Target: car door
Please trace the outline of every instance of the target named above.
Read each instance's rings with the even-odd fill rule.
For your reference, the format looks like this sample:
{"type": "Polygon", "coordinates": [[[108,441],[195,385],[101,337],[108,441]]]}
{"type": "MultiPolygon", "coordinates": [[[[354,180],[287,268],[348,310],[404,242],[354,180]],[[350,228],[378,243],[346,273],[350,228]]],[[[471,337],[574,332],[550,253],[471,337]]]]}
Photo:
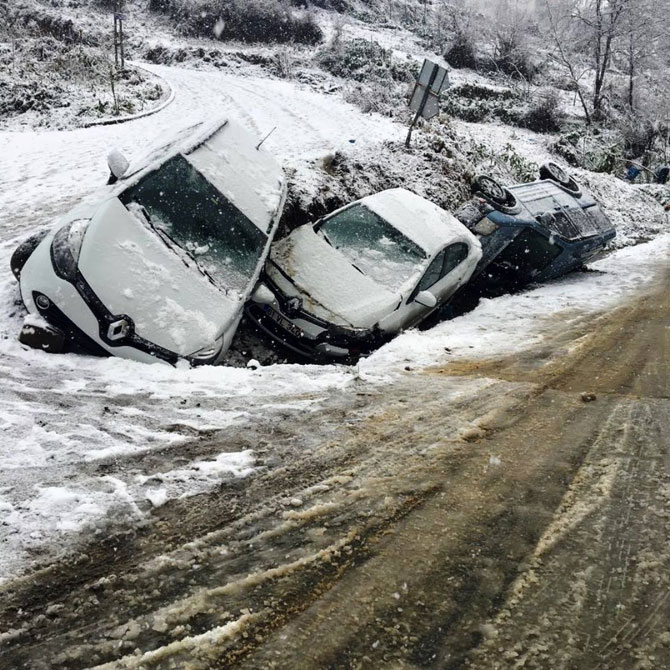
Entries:
{"type": "Polygon", "coordinates": [[[434,276],[430,276],[426,273],[419,284],[417,292],[427,290],[435,295],[437,302],[436,308],[442,305],[454,292],[460,284],[465,274],[466,266],[463,262],[468,256],[469,252],[469,248],[467,244],[463,242],[456,242],[446,247],[441,254],[443,257],[443,261],[439,276],[435,281],[434,276]]]}
{"type": "Polygon", "coordinates": [[[464,262],[469,254],[469,246],[463,242],[457,242],[447,246],[435,256],[412,292],[407,299],[387,322],[379,324],[384,330],[390,329],[392,321],[395,331],[410,327],[420,322],[433,311],[443,305],[459,286],[468,269],[464,262]],[[416,296],[422,291],[430,291],[438,301],[434,307],[428,307],[416,302],[416,296]]]}

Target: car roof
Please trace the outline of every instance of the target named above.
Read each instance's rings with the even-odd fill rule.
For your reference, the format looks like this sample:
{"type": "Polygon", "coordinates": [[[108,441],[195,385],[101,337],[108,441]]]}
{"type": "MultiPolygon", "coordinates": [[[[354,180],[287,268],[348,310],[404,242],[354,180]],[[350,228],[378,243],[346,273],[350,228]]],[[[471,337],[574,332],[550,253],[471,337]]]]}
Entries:
{"type": "Polygon", "coordinates": [[[211,123],[200,122],[179,130],[171,138],[134,163],[126,176],[120,182],[117,194],[140,181],[144,176],[158,169],[169,160],[180,154],[250,220],[264,233],[269,233],[282,202],[285,188],[285,178],[281,165],[264,148],[257,148],[255,139],[240,123],[227,119],[220,119],[211,123]]]}
{"type": "Polygon", "coordinates": [[[283,199],[285,178],[282,168],[272,155],[257,146],[255,139],[240,124],[229,120],[192,148],[182,152],[190,163],[203,175],[235,206],[264,233],[268,234],[283,199]]]}
{"type": "Polygon", "coordinates": [[[435,253],[451,242],[464,241],[476,246],[478,242],[471,232],[450,213],[415,193],[402,188],[396,188],[383,191],[363,198],[359,202],[386,220],[404,235],[422,248],[429,256],[435,253]]]}

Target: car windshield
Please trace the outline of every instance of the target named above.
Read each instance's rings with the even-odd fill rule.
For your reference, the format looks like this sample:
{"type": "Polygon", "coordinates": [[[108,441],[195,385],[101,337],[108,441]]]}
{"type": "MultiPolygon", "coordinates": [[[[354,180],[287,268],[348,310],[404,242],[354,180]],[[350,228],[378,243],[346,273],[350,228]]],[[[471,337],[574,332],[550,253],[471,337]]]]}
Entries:
{"type": "Polygon", "coordinates": [[[417,272],[418,266],[426,257],[424,251],[382,218],[363,205],[356,204],[328,218],[317,229],[331,245],[337,249],[360,271],[382,285],[396,289],[417,272]]]}
{"type": "Polygon", "coordinates": [[[231,289],[243,293],[254,273],[268,238],[215,188],[182,156],[178,155],[119,196],[121,201],[132,211],[133,202],[145,209],[150,224],[166,243],[178,247],[189,255],[214,284],[225,291],[231,289]]]}

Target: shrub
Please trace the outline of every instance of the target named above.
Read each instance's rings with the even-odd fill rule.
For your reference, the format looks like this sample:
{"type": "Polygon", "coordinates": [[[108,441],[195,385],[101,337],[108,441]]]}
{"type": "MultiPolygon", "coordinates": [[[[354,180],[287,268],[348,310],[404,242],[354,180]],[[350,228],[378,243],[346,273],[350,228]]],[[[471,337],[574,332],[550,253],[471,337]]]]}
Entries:
{"type": "MultiPolygon", "coordinates": [[[[114,0],[94,0],[95,4],[99,7],[103,9],[110,10],[114,10],[117,6],[114,0]]],[[[123,10],[125,6],[125,0],[118,0],[118,9],[123,10]]]]}
{"type": "Polygon", "coordinates": [[[346,0],[291,0],[291,4],[294,6],[306,8],[312,5],[320,8],[337,11],[338,12],[344,12],[350,9],[350,3],[346,0]]]}
{"type": "Polygon", "coordinates": [[[648,119],[638,117],[632,114],[629,114],[618,120],[616,126],[622,138],[623,148],[626,157],[633,158],[652,152],[657,138],[668,131],[659,124],[654,123],[648,119]]]}
{"type": "Polygon", "coordinates": [[[173,11],[175,7],[174,0],[149,0],[149,7],[150,11],[168,13],[173,11]]]}
{"type": "Polygon", "coordinates": [[[322,40],[323,34],[313,14],[309,12],[295,14],[287,4],[278,0],[199,0],[193,3],[188,0],[170,0],[175,3],[171,12],[185,33],[196,36],[248,42],[298,42],[308,44],[315,44],[322,40]]]}
{"type": "Polygon", "coordinates": [[[485,66],[486,69],[499,71],[511,77],[525,80],[531,83],[540,70],[532,59],[526,46],[524,34],[518,26],[512,25],[500,29],[496,34],[494,56],[485,66]]]}
{"type": "Polygon", "coordinates": [[[567,136],[562,136],[555,142],[549,146],[550,151],[561,157],[570,165],[576,167],[580,166],[579,159],[574,142],[570,141],[567,136]]]}
{"type": "Polygon", "coordinates": [[[455,35],[453,42],[444,53],[443,56],[449,65],[455,68],[467,68],[476,69],[479,65],[473,36],[467,30],[458,30],[455,35]]]}
{"type": "Polygon", "coordinates": [[[519,96],[509,89],[500,89],[474,84],[465,84],[450,88],[444,98],[442,107],[445,112],[469,122],[481,122],[496,117],[505,123],[518,124],[522,115],[518,108],[519,96]]]}
{"type": "Polygon", "coordinates": [[[410,82],[414,80],[415,68],[408,63],[393,57],[391,53],[380,46],[377,42],[358,38],[344,42],[337,40],[320,50],[317,59],[321,66],[327,71],[336,76],[360,82],[372,80],[386,80],[400,82],[410,82]]]}
{"type": "Polygon", "coordinates": [[[559,97],[555,91],[551,89],[546,89],[521,120],[521,125],[536,132],[544,133],[559,132],[564,116],[561,110],[559,97]]]}

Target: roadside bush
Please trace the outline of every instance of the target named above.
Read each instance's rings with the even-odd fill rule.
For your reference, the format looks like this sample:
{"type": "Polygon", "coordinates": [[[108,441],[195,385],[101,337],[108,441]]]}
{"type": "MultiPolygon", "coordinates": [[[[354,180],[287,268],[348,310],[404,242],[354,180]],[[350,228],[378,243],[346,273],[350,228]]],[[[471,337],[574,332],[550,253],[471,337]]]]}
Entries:
{"type": "Polygon", "coordinates": [[[565,136],[562,136],[552,144],[549,148],[552,153],[554,153],[562,158],[570,165],[576,167],[580,166],[579,158],[577,153],[575,144],[569,141],[565,136]]]}
{"type": "MultiPolygon", "coordinates": [[[[171,13],[186,34],[202,37],[249,42],[279,43],[296,42],[307,44],[316,44],[322,40],[323,34],[313,14],[309,11],[296,14],[291,9],[289,5],[278,0],[198,0],[194,2],[187,0],[175,0],[171,13]]],[[[157,4],[163,0],[151,0],[157,4]]]]}
{"type": "Polygon", "coordinates": [[[472,148],[470,159],[477,168],[475,172],[484,172],[504,181],[508,179],[517,182],[528,182],[537,178],[539,168],[536,163],[519,155],[511,144],[507,143],[504,147],[495,149],[483,144],[475,144],[472,148]]]}
{"type": "Polygon", "coordinates": [[[74,44],[79,43],[91,45],[97,44],[97,39],[89,33],[85,34],[83,30],[70,19],[61,16],[43,8],[37,8],[33,11],[28,11],[17,16],[14,23],[14,28],[31,37],[52,37],[66,44],[74,44]]]}
{"type": "Polygon", "coordinates": [[[343,97],[346,101],[356,105],[365,113],[374,112],[387,116],[394,116],[397,111],[403,111],[406,109],[399,103],[399,97],[393,89],[383,83],[373,82],[364,85],[359,83],[346,91],[343,97]]]}
{"type": "Polygon", "coordinates": [[[175,6],[174,0],[149,0],[149,4],[148,6],[150,11],[166,13],[170,12],[174,10],[175,6]]]}
{"type": "Polygon", "coordinates": [[[468,30],[457,30],[452,42],[443,55],[448,64],[456,69],[465,68],[477,69],[479,63],[476,52],[476,48],[473,37],[468,30]]]}
{"type": "MultiPolygon", "coordinates": [[[[94,4],[103,9],[111,10],[115,9],[115,0],[94,0],[94,4]]],[[[123,10],[125,8],[126,0],[118,0],[118,6],[119,10],[123,10]]]]}
{"type": "Polygon", "coordinates": [[[163,95],[163,89],[154,79],[131,67],[121,71],[115,70],[106,52],[97,47],[92,47],[82,44],[67,44],[53,37],[25,37],[17,41],[13,49],[0,47],[0,126],[11,125],[16,117],[21,117],[20,123],[37,127],[66,127],[79,126],[93,118],[125,111],[129,112],[140,111],[153,103],[163,95]]]}
{"type": "Polygon", "coordinates": [[[510,89],[500,89],[474,84],[463,84],[451,88],[443,97],[442,109],[446,113],[469,122],[481,122],[495,118],[510,124],[519,125],[523,116],[523,112],[520,106],[521,101],[518,95],[510,89]]]}
{"type": "Polygon", "coordinates": [[[596,125],[588,129],[580,128],[565,132],[549,147],[552,152],[560,156],[571,165],[602,173],[614,173],[621,172],[624,161],[621,136],[615,131],[608,130],[603,132],[596,125]]]}
{"type": "Polygon", "coordinates": [[[340,12],[346,11],[350,9],[350,3],[346,0],[291,0],[291,4],[297,7],[308,8],[310,5],[324,9],[340,12]]]}
{"type": "Polygon", "coordinates": [[[522,126],[539,133],[546,133],[559,132],[564,116],[561,110],[559,97],[555,91],[551,89],[547,89],[542,92],[537,100],[523,117],[520,122],[522,126]]]}
{"type": "Polygon", "coordinates": [[[524,34],[518,26],[514,25],[501,28],[496,34],[493,59],[484,62],[483,67],[487,70],[500,72],[513,78],[522,79],[528,82],[532,82],[538,73],[540,68],[533,60],[526,46],[524,34]]]}
{"type": "Polygon", "coordinates": [[[657,138],[667,132],[667,128],[663,128],[660,124],[654,123],[649,119],[641,118],[632,114],[628,114],[617,121],[616,126],[622,137],[624,154],[628,158],[634,158],[652,152],[657,138]]]}
{"type": "Polygon", "coordinates": [[[317,59],[322,68],[336,76],[360,82],[372,80],[388,80],[398,82],[412,82],[417,72],[416,67],[408,62],[394,57],[391,52],[384,49],[376,42],[358,38],[348,41],[336,40],[319,51],[317,59]]]}

